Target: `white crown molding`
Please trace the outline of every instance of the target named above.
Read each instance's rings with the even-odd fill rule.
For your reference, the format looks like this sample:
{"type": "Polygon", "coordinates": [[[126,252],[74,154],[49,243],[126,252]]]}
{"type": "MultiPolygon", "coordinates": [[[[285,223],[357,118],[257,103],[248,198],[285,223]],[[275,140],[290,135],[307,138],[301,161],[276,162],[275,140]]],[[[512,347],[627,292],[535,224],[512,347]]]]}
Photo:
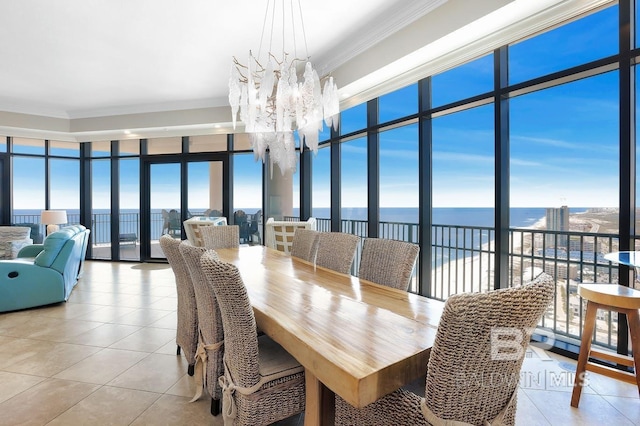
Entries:
{"type": "Polygon", "coordinates": [[[123,106],[87,110],[71,111],[68,112],[68,118],[75,119],[94,118],[99,117],[125,115],[134,114],[157,113],[169,111],[174,111],[189,110],[205,108],[213,108],[228,105],[228,100],[225,96],[218,98],[206,98],[181,101],[158,103],[123,106]]]}
{"type": "MultiPolygon", "coordinates": [[[[341,110],[364,102],[414,83],[423,78],[434,75],[487,54],[497,48],[523,39],[584,14],[615,3],[613,0],[559,0],[548,7],[544,8],[534,15],[525,17],[506,27],[499,29],[492,33],[468,42],[462,46],[434,58],[427,60],[416,66],[398,71],[402,66],[403,61],[408,63],[407,56],[388,66],[396,70],[394,77],[388,77],[389,72],[382,69],[376,71],[360,81],[344,86],[339,90],[350,95],[341,101],[341,110]],[[366,79],[370,80],[363,89],[359,87],[366,79]],[[372,79],[378,82],[371,83],[372,79]]],[[[427,51],[430,46],[426,46],[423,50],[427,51]]],[[[464,27],[459,31],[466,31],[464,27]]]]}

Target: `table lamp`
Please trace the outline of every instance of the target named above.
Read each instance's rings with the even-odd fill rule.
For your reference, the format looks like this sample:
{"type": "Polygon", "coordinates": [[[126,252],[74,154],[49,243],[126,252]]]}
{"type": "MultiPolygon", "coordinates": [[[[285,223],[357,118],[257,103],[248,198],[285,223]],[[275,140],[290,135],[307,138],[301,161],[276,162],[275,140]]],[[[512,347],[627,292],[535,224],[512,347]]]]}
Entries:
{"type": "Polygon", "coordinates": [[[55,231],[59,230],[59,224],[67,224],[67,214],[65,210],[43,210],[41,213],[41,223],[47,225],[46,232],[47,236],[55,231]]]}

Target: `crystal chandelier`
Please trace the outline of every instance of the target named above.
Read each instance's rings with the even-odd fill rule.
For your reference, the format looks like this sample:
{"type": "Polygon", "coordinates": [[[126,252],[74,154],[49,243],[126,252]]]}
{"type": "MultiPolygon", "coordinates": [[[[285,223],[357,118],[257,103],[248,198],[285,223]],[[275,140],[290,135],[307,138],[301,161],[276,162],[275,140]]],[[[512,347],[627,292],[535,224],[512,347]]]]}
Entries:
{"type": "MultiPolygon", "coordinates": [[[[250,51],[247,65],[243,65],[234,56],[229,81],[229,100],[231,107],[234,130],[238,115],[249,135],[255,157],[264,160],[268,148],[272,174],[274,164],[280,168],[282,174],[296,170],[296,162],[294,130],[311,151],[317,153],[319,136],[323,119],[327,125],[337,128],[339,113],[338,89],[331,76],[324,78],[322,82],[312,65],[307,51],[304,59],[297,58],[296,48],[296,23],[293,0],[290,0],[291,31],[287,35],[285,31],[285,9],[284,0],[280,0],[282,16],[282,51],[275,54],[272,49],[277,0],[268,0],[259,51],[257,57],[250,51]],[[266,32],[268,12],[271,12],[271,33],[269,50],[266,56],[266,65],[260,62],[261,45],[266,32]],[[285,37],[294,44],[293,57],[285,51],[285,37]]],[[[306,38],[302,16],[302,9],[298,0],[297,10],[306,51],[306,38]]]]}

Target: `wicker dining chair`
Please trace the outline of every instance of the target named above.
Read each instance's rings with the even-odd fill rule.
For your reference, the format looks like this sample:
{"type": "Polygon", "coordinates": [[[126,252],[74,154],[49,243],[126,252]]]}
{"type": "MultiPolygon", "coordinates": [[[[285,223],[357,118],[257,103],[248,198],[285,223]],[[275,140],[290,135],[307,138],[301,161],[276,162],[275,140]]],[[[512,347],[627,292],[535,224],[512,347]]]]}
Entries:
{"type": "MultiPolygon", "coordinates": [[[[211,397],[211,414],[215,416],[220,413],[220,404],[222,392],[217,379],[224,373],[223,360],[223,329],[221,316],[217,301],[210,282],[205,275],[201,267],[200,260],[207,249],[203,247],[197,247],[186,240],[179,245],[179,250],[185,262],[191,277],[196,298],[199,329],[199,337],[195,360],[196,393],[191,401],[200,399],[204,387],[211,397]]],[[[210,250],[211,257],[217,257],[214,251],[210,250]]]]}
{"type": "Polygon", "coordinates": [[[538,322],[553,298],[554,292],[553,278],[545,273],[527,285],[484,293],[472,293],[453,295],[446,301],[428,364],[424,399],[404,389],[400,389],[361,409],[355,408],[336,395],[336,425],[439,425],[443,424],[470,425],[498,424],[513,425],[515,420],[516,401],[520,371],[532,329],[538,322]]]}
{"type": "Polygon", "coordinates": [[[359,270],[359,278],[406,291],[409,286],[413,270],[419,251],[419,246],[408,242],[376,238],[365,238],[363,245],[359,270]]]}
{"type": "Polygon", "coordinates": [[[228,225],[224,226],[215,226],[203,227],[201,230],[204,247],[209,249],[235,248],[239,247],[240,235],[238,225],[228,225]]]}
{"type": "Polygon", "coordinates": [[[361,238],[353,234],[334,232],[323,232],[319,234],[318,242],[318,246],[316,258],[316,265],[330,269],[341,273],[348,274],[350,273],[360,239],[361,238]]]}
{"type": "Polygon", "coordinates": [[[205,274],[211,282],[220,308],[224,332],[224,359],[225,371],[220,380],[223,393],[223,417],[225,425],[263,425],[270,424],[302,412],[305,407],[305,379],[303,367],[279,345],[265,335],[257,336],[255,319],[246,288],[238,270],[234,265],[219,261],[208,251],[201,257],[201,265],[205,274]]]}
{"type": "Polygon", "coordinates": [[[318,243],[318,238],[320,234],[318,231],[306,229],[296,229],[293,238],[291,250],[291,256],[297,257],[312,263],[315,261],[318,243]]]}
{"type": "Polygon", "coordinates": [[[198,337],[198,319],[197,308],[194,290],[188,270],[183,258],[180,253],[179,248],[181,241],[167,234],[160,236],[159,242],[160,246],[168,261],[175,276],[176,287],[177,291],[177,326],[176,333],[177,355],[181,354],[181,348],[188,363],[188,374],[193,376],[198,337]]]}

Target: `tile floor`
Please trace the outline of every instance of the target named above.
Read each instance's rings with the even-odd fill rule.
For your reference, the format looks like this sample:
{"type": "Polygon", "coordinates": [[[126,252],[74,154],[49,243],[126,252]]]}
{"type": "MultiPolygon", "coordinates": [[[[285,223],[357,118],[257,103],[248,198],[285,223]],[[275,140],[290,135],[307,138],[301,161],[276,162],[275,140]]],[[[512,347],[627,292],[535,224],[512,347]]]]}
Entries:
{"type": "MultiPolygon", "coordinates": [[[[173,275],[168,265],[98,262],[88,261],[82,277],[67,303],[0,315],[0,425],[158,425],[222,425],[222,418],[210,416],[208,397],[189,404],[194,388],[193,379],[186,375],[187,364],[184,358],[175,355],[176,294],[173,275]]],[[[575,361],[536,349],[530,349],[524,362],[518,399],[517,425],[600,425],[606,422],[613,425],[640,425],[640,399],[634,386],[591,373],[579,409],[569,406],[575,361]]],[[[302,425],[303,415],[279,423],[283,425],[302,425]]],[[[418,392],[423,391],[424,382],[420,380],[410,386],[418,392]]]]}

